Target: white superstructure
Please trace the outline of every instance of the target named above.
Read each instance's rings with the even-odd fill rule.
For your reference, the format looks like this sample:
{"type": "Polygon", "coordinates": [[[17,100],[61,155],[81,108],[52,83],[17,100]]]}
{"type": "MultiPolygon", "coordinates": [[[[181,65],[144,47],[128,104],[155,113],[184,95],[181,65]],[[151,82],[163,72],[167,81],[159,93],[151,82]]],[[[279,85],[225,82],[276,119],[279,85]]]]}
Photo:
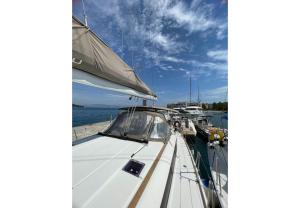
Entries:
{"type": "Polygon", "coordinates": [[[205,116],[205,115],[201,107],[197,106],[187,106],[184,110],[186,111],[190,114],[194,116],[205,116]]]}

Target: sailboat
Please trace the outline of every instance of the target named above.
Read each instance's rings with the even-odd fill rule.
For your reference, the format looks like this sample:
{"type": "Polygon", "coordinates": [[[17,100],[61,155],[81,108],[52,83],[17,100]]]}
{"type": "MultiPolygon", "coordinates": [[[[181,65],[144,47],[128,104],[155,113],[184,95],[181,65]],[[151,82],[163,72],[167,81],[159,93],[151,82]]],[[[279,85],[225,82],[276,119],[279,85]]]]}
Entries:
{"type": "MultiPolygon", "coordinates": [[[[174,129],[171,122],[167,120],[165,115],[172,110],[165,108],[141,106],[132,106],[134,107],[123,108],[113,123],[105,131],[74,142],[72,148],[72,203],[74,208],[83,207],[185,207],[210,207],[210,202],[207,196],[209,191],[202,183],[194,160],[182,134],[174,129]]],[[[146,100],[154,100],[158,98],[149,88],[122,59],[117,56],[113,51],[84,24],[73,16],[72,30],[73,34],[73,52],[72,56],[73,82],[115,91],[146,100]]]]}

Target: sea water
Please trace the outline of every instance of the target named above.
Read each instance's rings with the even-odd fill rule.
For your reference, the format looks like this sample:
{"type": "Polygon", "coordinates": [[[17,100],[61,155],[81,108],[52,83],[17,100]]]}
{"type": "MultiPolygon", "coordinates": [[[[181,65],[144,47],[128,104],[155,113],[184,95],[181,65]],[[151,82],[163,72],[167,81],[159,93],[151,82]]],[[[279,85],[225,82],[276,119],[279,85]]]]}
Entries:
{"type": "MultiPolygon", "coordinates": [[[[199,152],[201,156],[199,168],[199,172],[201,179],[207,182],[211,173],[210,174],[209,159],[208,161],[207,144],[205,143],[205,139],[201,134],[197,134],[197,136],[193,138],[187,140],[190,149],[192,149],[194,153],[193,157],[196,161],[196,156],[197,152],[199,152]]],[[[228,128],[228,117],[227,113],[221,112],[209,112],[208,114],[212,117],[209,117],[209,122],[213,124],[213,126],[221,128],[228,128]]]]}
{"type": "Polygon", "coordinates": [[[114,119],[117,115],[119,111],[117,108],[93,108],[85,107],[81,108],[73,107],[72,112],[72,126],[74,127],[89,124],[106,121],[109,121],[110,119],[114,119]]]}

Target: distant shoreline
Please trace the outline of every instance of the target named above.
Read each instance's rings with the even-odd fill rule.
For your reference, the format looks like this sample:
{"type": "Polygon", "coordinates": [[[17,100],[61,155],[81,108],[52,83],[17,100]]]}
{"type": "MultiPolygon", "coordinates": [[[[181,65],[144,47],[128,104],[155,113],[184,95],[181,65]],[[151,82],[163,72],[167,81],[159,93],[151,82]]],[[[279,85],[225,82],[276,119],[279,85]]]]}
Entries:
{"type": "Polygon", "coordinates": [[[72,107],[79,108],[84,108],[84,106],[75,104],[72,104],[72,107]]]}

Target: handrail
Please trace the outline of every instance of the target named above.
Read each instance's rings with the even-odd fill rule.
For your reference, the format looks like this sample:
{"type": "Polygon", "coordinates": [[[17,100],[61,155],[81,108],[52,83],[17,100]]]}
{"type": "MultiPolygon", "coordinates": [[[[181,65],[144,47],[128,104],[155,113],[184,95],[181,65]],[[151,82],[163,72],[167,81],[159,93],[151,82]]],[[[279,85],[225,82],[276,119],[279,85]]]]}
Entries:
{"type": "Polygon", "coordinates": [[[208,202],[206,199],[206,197],[204,197],[203,188],[201,185],[201,179],[199,174],[198,169],[195,164],[195,162],[193,156],[192,157],[191,152],[187,144],[185,139],[182,140],[185,142],[185,143],[189,153],[190,159],[191,157],[193,168],[197,171],[195,171],[196,173],[195,174],[198,181],[198,183],[202,199],[203,199],[203,204],[205,208],[207,208],[208,202]]]}
{"type": "MultiPolygon", "coordinates": [[[[206,167],[205,164],[204,167],[204,168],[209,177],[209,185],[211,192],[211,193],[215,192],[216,194],[216,196],[220,204],[220,200],[219,198],[217,189],[213,179],[206,167]]],[[[194,153],[193,157],[194,155],[196,158],[196,161],[202,162],[201,161],[204,163],[204,161],[202,159],[201,155],[197,150],[196,152],[194,151],[196,153],[196,156],[195,155],[194,153]]],[[[215,203],[213,195],[212,193],[212,205],[214,205],[211,207],[215,207],[215,203]]],[[[197,174],[199,177],[200,178],[198,171],[199,171],[198,165],[197,164],[196,171],[197,169],[197,174]]],[[[192,160],[193,162],[194,164],[194,160],[192,160]]],[[[215,154],[214,155],[215,157],[215,154]]]]}

